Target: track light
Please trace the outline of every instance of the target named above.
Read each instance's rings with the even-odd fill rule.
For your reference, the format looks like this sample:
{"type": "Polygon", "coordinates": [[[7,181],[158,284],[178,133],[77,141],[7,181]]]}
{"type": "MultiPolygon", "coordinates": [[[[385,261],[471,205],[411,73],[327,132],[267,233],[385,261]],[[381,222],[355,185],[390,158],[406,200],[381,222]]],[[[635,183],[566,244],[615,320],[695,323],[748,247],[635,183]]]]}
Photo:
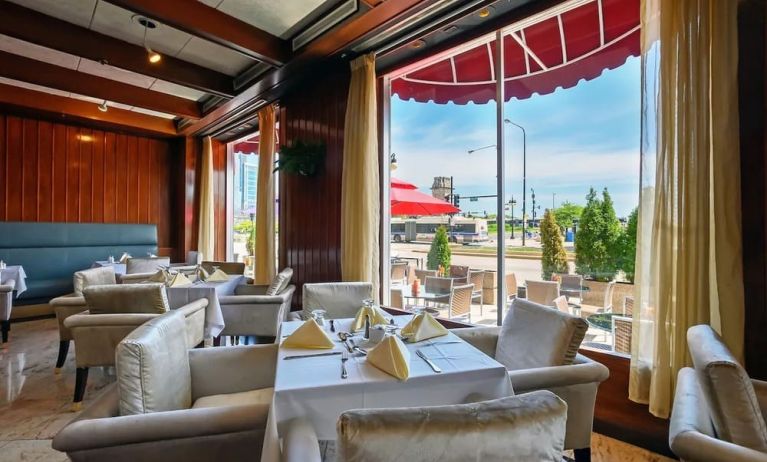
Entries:
{"type": "Polygon", "coordinates": [[[134,16],[133,19],[137,22],[144,27],[143,41],[143,45],[147,53],[148,61],[153,64],[159,63],[162,59],[162,55],[151,49],[147,42],[147,35],[148,29],[154,29],[158,27],[158,24],[151,20],[145,17],[138,16],[134,16]]]}
{"type": "Polygon", "coordinates": [[[98,109],[102,112],[107,112],[108,110],[107,101],[105,100],[100,104],[98,105],[98,109]]]}
{"type": "Polygon", "coordinates": [[[148,59],[150,63],[155,64],[161,61],[162,59],[162,55],[152,50],[149,46],[145,46],[145,48],[148,54],[148,59]]]}

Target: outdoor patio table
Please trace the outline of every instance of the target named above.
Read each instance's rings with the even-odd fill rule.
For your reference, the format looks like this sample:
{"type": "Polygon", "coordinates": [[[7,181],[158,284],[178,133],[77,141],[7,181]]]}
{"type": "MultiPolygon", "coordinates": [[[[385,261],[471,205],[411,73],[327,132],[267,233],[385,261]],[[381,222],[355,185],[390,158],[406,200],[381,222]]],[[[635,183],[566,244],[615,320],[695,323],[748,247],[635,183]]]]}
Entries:
{"type": "Polygon", "coordinates": [[[92,268],[101,267],[112,267],[116,275],[122,275],[126,274],[126,264],[118,262],[111,263],[108,261],[95,261],[92,266],[92,268]]]}
{"type": "Polygon", "coordinates": [[[245,277],[240,275],[230,277],[228,281],[216,282],[197,282],[190,285],[178,287],[171,287],[167,288],[168,301],[171,308],[176,309],[201,298],[207,298],[209,303],[206,309],[204,338],[208,339],[218,336],[225,326],[225,325],[218,297],[224,295],[233,295],[236,287],[240,284],[244,283],[245,277]]]}
{"type": "Polygon", "coordinates": [[[4,269],[0,269],[0,284],[4,284],[8,281],[13,280],[15,283],[16,298],[27,289],[25,281],[26,275],[22,266],[12,265],[13,266],[8,266],[4,269]]]}
{"type": "Polygon", "coordinates": [[[586,320],[590,326],[603,331],[608,332],[612,332],[612,319],[614,316],[627,317],[631,317],[625,315],[621,313],[598,313],[587,316],[586,320]]]}
{"type": "Polygon", "coordinates": [[[432,293],[424,291],[421,285],[422,290],[419,291],[417,295],[412,293],[412,285],[407,286],[402,288],[402,292],[403,298],[410,299],[418,299],[423,300],[426,302],[444,303],[449,300],[450,294],[444,293],[432,293]]]}
{"type": "MultiPolygon", "coordinates": [[[[299,417],[305,419],[313,426],[320,440],[336,440],[336,423],[341,413],[351,409],[446,405],[463,403],[471,393],[480,393],[489,400],[513,394],[512,386],[505,367],[450,332],[448,335],[412,344],[406,343],[410,356],[410,375],[406,381],[400,381],[367,363],[365,356],[353,355],[346,364],[348,379],[341,379],[341,355],[324,356],[285,360],[285,356],[342,351],[343,347],[339,340],[333,350],[317,350],[280,347],[277,361],[274,397],[268,425],[273,433],[279,434],[290,420],[299,417]],[[419,348],[444,372],[436,374],[415,352],[419,348]]],[[[301,321],[283,322],[279,339],[283,339],[301,325],[301,321]]],[[[352,319],[335,320],[336,331],[349,331],[352,319]]],[[[398,326],[404,326],[413,316],[392,316],[398,326]]],[[[271,451],[265,448],[263,461],[276,460],[267,456],[271,451]]],[[[265,446],[275,444],[275,438],[266,437],[265,446]]],[[[358,338],[357,343],[366,348],[362,339],[358,338]]]]}

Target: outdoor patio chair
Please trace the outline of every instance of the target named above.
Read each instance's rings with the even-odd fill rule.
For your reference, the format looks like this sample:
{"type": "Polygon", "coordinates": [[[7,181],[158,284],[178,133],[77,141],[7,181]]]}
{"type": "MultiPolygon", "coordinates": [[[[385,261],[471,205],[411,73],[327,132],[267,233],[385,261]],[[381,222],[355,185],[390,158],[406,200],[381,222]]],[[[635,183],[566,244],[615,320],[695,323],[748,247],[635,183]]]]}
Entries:
{"type": "Polygon", "coordinates": [[[538,281],[526,280],[526,291],[527,299],[532,302],[547,306],[554,306],[554,300],[560,295],[559,290],[559,283],[556,281],[538,281]]]}
{"type": "Polygon", "coordinates": [[[612,316],[611,321],[611,328],[613,343],[613,351],[625,354],[631,354],[631,339],[632,335],[633,321],[631,317],[621,316],[612,316]]]}
{"type": "Polygon", "coordinates": [[[613,307],[612,300],[615,286],[616,282],[611,280],[607,285],[604,295],[603,303],[603,307],[598,310],[598,312],[611,313],[613,312],[613,307]]]}
{"type": "Polygon", "coordinates": [[[428,277],[437,277],[437,271],[435,270],[431,270],[415,269],[415,277],[421,281],[423,283],[425,283],[425,279],[428,277]]]}
{"type": "Polygon", "coordinates": [[[562,273],[556,273],[552,276],[552,280],[558,280],[560,283],[560,292],[568,298],[568,302],[570,297],[577,297],[579,303],[582,303],[583,297],[583,277],[579,275],[566,274],[562,273]]]}
{"type": "Polygon", "coordinates": [[[466,315],[469,323],[471,323],[471,303],[474,286],[471,284],[463,284],[465,285],[453,286],[450,295],[448,307],[448,318],[452,319],[456,317],[466,315]]]}
{"type": "Polygon", "coordinates": [[[428,293],[439,294],[444,294],[444,297],[440,297],[436,302],[441,303],[449,303],[449,299],[454,283],[454,279],[450,278],[432,277],[426,277],[424,284],[425,291],[428,293]]]}
{"type": "Polygon", "coordinates": [[[479,300],[480,311],[481,316],[483,312],[483,300],[484,302],[483,289],[484,283],[485,271],[479,270],[470,270],[469,275],[469,282],[473,287],[471,302],[472,301],[479,300]]]}
{"type": "Polygon", "coordinates": [[[626,296],[624,297],[623,308],[623,314],[630,317],[633,316],[634,301],[634,297],[632,296],[626,296]]]}
{"type": "Polygon", "coordinates": [[[404,301],[402,293],[402,289],[398,287],[391,287],[390,290],[390,300],[389,305],[394,308],[404,309],[404,301]]]}
{"type": "Polygon", "coordinates": [[[455,265],[451,265],[449,274],[451,278],[457,279],[457,282],[461,283],[464,281],[468,283],[469,281],[469,272],[470,268],[467,266],[455,265]]]}
{"type": "Polygon", "coordinates": [[[518,286],[516,277],[515,273],[509,273],[505,275],[505,283],[507,300],[512,300],[518,296],[518,286]]]}
{"type": "Polygon", "coordinates": [[[553,306],[555,306],[559,311],[570,314],[570,307],[568,302],[566,296],[562,295],[553,300],[554,303],[553,306]]]}
{"type": "Polygon", "coordinates": [[[391,263],[390,270],[390,282],[392,286],[402,286],[407,284],[408,276],[409,264],[406,262],[395,262],[391,263]]]}

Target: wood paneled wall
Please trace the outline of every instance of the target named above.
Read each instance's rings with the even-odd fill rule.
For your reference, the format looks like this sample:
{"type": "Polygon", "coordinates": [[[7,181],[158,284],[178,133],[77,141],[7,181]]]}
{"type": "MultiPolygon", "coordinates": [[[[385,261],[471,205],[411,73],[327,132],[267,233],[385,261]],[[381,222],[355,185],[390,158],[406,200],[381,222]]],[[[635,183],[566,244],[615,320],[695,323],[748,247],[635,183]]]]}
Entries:
{"type": "Polygon", "coordinates": [[[177,160],[170,141],[88,128],[15,115],[0,114],[0,221],[127,223],[149,223],[158,225],[158,242],[161,254],[170,255],[174,252],[175,238],[173,231],[173,189],[171,185],[171,172],[177,160]]]}
{"type": "Polygon", "coordinates": [[[340,256],[340,218],[342,162],[343,152],[343,131],[349,80],[349,73],[344,69],[338,69],[309,84],[301,85],[299,89],[281,100],[279,119],[280,127],[279,139],[281,144],[288,144],[298,140],[325,143],[327,154],[324,167],[315,177],[309,178],[287,175],[280,175],[278,212],[279,218],[279,257],[280,267],[291,267],[294,271],[293,281],[299,287],[294,299],[294,306],[301,306],[301,287],[303,283],[341,281],[340,256]]]}

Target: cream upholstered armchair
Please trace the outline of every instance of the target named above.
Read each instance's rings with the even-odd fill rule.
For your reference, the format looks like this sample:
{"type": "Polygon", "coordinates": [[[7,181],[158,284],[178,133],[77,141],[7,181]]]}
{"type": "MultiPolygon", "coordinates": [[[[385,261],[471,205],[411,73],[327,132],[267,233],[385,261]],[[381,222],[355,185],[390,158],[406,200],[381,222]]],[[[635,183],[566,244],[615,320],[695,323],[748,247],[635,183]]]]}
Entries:
{"type": "MultiPolygon", "coordinates": [[[[76,381],[74,393],[74,408],[78,409],[85,392],[89,368],[115,365],[115,350],[120,341],[140,325],[169,311],[169,307],[164,284],[121,284],[121,285],[90,286],[83,291],[88,310],[65,319],[65,326],[71,331],[76,347],[76,381]]],[[[194,301],[177,309],[185,317],[186,329],[182,336],[187,348],[193,348],[203,343],[205,311],[209,301],[205,298],[194,301]]]]}
{"type": "Polygon", "coordinates": [[[66,453],[74,462],[107,460],[112,462],[135,461],[189,462],[217,460],[251,460],[261,453],[268,414],[273,392],[278,345],[241,346],[228,348],[186,349],[184,315],[175,310],[153,319],[137,328],[119,343],[116,352],[117,383],[112,385],[77,418],[60,431],[53,440],[52,448],[66,453]]]}
{"type": "Polygon", "coordinates": [[[2,343],[7,343],[10,329],[10,317],[12,309],[13,293],[15,286],[15,280],[10,280],[5,284],[0,284],[0,330],[2,334],[2,343]]]}
{"type": "Polygon", "coordinates": [[[73,283],[74,293],[49,300],[49,304],[53,309],[56,315],[59,333],[59,350],[56,365],[55,373],[59,373],[65,362],[69,350],[70,342],[73,338],[70,330],[65,324],[65,320],[69,317],[87,310],[85,299],[83,295],[83,290],[88,287],[98,285],[112,285],[116,284],[116,277],[113,267],[109,266],[105,267],[98,267],[75,272],[73,276],[73,283]]]}
{"type": "Polygon", "coordinates": [[[245,263],[239,262],[213,261],[202,261],[201,266],[206,272],[211,273],[217,268],[229,275],[243,275],[245,271],[245,263]]]}
{"type": "Polygon", "coordinates": [[[303,285],[303,296],[302,303],[304,311],[300,314],[296,312],[290,314],[290,319],[307,319],[311,317],[311,311],[318,308],[327,310],[327,319],[353,318],[363,305],[363,300],[372,298],[373,287],[371,283],[363,282],[335,282],[333,283],[309,283],[303,285]]]}
{"type": "MultiPolygon", "coordinates": [[[[538,391],[489,401],[466,404],[424,407],[350,410],[341,414],[337,426],[337,462],[392,462],[407,461],[462,462],[470,460],[494,462],[561,461],[564,443],[567,409],[567,404],[553,393],[546,391],[538,391]]],[[[285,442],[292,443],[284,454],[291,457],[298,447],[304,451],[303,460],[307,462],[320,462],[319,450],[315,455],[306,453],[306,427],[285,438],[285,442]],[[297,440],[299,434],[304,440],[297,440]]]]}
{"type": "Polygon", "coordinates": [[[242,284],[236,287],[234,295],[223,295],[218,297],[224,319],[226,325],[220,335],[241,336],[252,336],[275,338],[278,334],[281,324],[287,317],[295,290],[295,285],[290,285],[288,278],[285,287],[279,286],[275,288],[265,285],[242,284]]]}
{"type": "Polygon", "coordinates": [[[699,325],[689,328],[687,335],[688,346],[695,368],[684,368],[679,371],[669,433],[669,443],[672,451],[682,460],[688,462],[724,462],[728,461],[767,462],[767,426],[764,419],[767,414],[767,382],[751,379],[713,329],[707,325],[699,325]]]}
{"type": "Polygon", "coordinates": [[[609,371],[605,366],[576,353],[588,326],[582,318],[522,299],[514,299],[501,327],[490,327],[455,329],[451,331],[489,356],[493,357],[507,368],[515,393],[525,393],[536,390],[548,390],[553,392],[568,404],[565,449],[574,449],[576,460],[589,460],[595,401],[599,384],[609,377],[609,371]],[[548,340],[541,342],[542,337],[548,340]]]}
{"type": "Polygon", "coordinates": [[[169,257],[142,257],[140,258],[128,258],[126,262],[126,273],[118,277],[120,283],[125,284],[130,284],[134,283],[145,282],[160,270],[171,266],[169,257]]]}

